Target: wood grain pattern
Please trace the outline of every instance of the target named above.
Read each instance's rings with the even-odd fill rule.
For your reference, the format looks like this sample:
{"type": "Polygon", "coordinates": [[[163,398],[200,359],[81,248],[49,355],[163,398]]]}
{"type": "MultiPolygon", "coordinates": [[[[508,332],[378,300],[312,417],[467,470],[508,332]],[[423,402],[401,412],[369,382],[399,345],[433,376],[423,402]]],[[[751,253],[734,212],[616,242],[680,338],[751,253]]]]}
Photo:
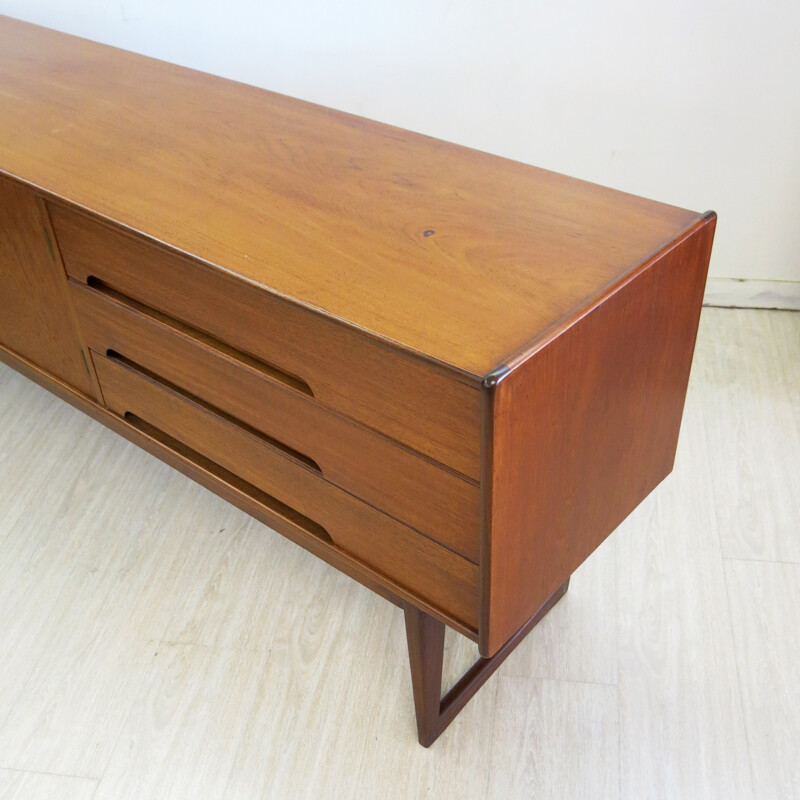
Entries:
{"type": "MultiPolygon", "coordinates": [[[[93,800],[138,800],[151,789],[178,798],[198,797],[198,758],[210,777],[209,794],[229,798],[421,798],[433,794],[442,800],[528,800],[532,797],[768,799],[793,761],[800,719],[790,682],[796,671],[798,585],[790,566],[722,559],[718,523],[728,519],[728,495],[716,492],[711,479],[728,471],[727,456],[712,439],[727,426],[735,437],[748,393],[724,390],[729,378],[760,392],[776,411],[757,415],[762,437],[769,441],[793,397],[784,379],[796,373],[795,342],[800,343],[800,314],[705,308],[674,471],[573,576],[568,594],[526,638],[429,751],[417,744],[402,611],[123,440],[11,369],[0,364],[0,624],[0,727],[36,665],[62,676],[63,649],[89,651],[83,667],[94,680],[78,681],[66,714],[59,707],[69,692],[60,692],[48,736],[34,736],[25,757],[32,769],[45,771],[61,748],[73,773],[94,741],[108,737],[111,755],[93,800]],[[147,614],[170,616],[156,656],[143,670],[134,657],[151,631],[127,631],[114,677],[136,686],[133,708],[114,730],[85,727],[83,708],[97,708],[110,666],[92,646],[98,634],[115,639],[127,625],[112,604],[95,605],[90,616],[75,603],[61,638],[51,632],[78,581],[65,591],[65,577],[87,571],[86,554],[99,555],[111,540],[127,534],[135,542],[139,525],[145,533],[136,568],[152,575],[147,614]],[[610,640],[604,649],[580,632],[593,618],[592,603],[598,604],[610,640]],[[753,333],[742,342],[728,335],[736,324],[753,333]],[[751,369],[756,352],[771,360],[769,369],[751,369]],[[161,549],[181,542],[174,562],[161,549]],[[536,671],[524,674],[516,665],[530,659],[536,671]],[[762,338],[774,337],[776,347],[762,348],[762,338]],[[618,651],[619,670],[606,650],[618,651]],[[753,791],[750,769],[761,781],[753,791]]],[[[755,448],[753,430],[736,486],[760,482],[759,471],[776,472],[782,453],[755,448]]],[[[782,537],[769,523],[786,484],[765,485],[763,501],[742,524],[782,537]]],[[[91,566],[122,581],[131,563],[117,546],[91,566]]],[[[30,780],[19,800],[60,800],[55,783],[30,780]]],[[[448,630],[445,659],[455,655],[464,638],[448,630]]],[[[784,471],[800,459],[797,444],[784,471]]],[[[461,656],[457,674],[470,664],[461,656]]]]}
{"type": "Polygon", "coordinates": [[[489,787],[486,797],[495,800],[510,798],[535,798],[545,800],[561,800],[565,798],[592,798],[596,800],[614,800],[619,797],[619,775],[616,690],[614,686],[543,680],[532,680],[499,676],[497,691],[498,722],[495,729],[496,745],[492,748],[489,787]],[[564,757],[565,753],[572,754],[568,762],[564,757]]]}
{"type": "Polygon", "coordinates": [[[495,652],[672,469],[688,381],[715,221],[712,214],[689,235],[645,266],[631,280],[500,381],[486,413],[489,456],[486,465],[486,530],[482,556],[481,651],[485,657],[495,652]]]}
{"type": "MultiPolygon", "coordinates": [[[[797,675],[800,662],[800,635],[796,614],[786,610],[800,608],[800,563],[774,563],[725,560],[725,573],[732,620],[737,666],[754,783],[759,800],[798,800],[800,793],[800,682],[797,675]]],[[[794,451],[800,463],[800,447],[794,451]]]]}
{"type": "Polygon", "coordinates": [[[277,294],[293,298],[384,339],[481,378],[511,354],[611,284],[698,220],[698,215],[493,156],[5,18],[0,28],[0,169],[22,177],[46,191],[248,279],[277,294]]]}
{"type": "Polygon", "coordinates": [[[187,391],[314,460],[328,480],[477,563],[478,559],[480,488],[362,426],[330,412],[302,392],[292,389],[235,353],[197,337],[143,308],[72,282],[71,295],[88,346],[102,355],[110,349],[183,387],[187,391]]]}
{"type": "MultiPolygon", "coordinates": [[[[170,512],[162,507],[180,476],[129,447],[121,451],[115,438],[85,418],[73,428],[92,451],[62,448],[51,433],[72,416],[66,405],[59,402],[52,409],[61,413],[46,426],[59,463],[48,471],[46,455],[40,461],[46,482],[35,487],[42,514],[28,515],[12,527],[5,542],[0,585],[25,589],[23,594],[0,592],[0,617],[3,621],[3,676],[0,702],[10,695],[14,699],[1,707],[0,766],[54,773],[100,777],[170,615],[170,598],[174,598],[178,587],[170,587],[171,566],[182,550],[184,541],[199,524],[213,524],[213,513],[192,517],[197,505],[187,495],[170,512]],[[125,503],[108,503],[107,481],[125,483],[144,457],[150,463],[147,473],[130,482],[125,503]],[[88,525],[99,523],[105,533],[98,538],[84,536],[88,525]],[[87,640],[78,642],[71,634],[79,626],[86,632],[87,640]],[[176,513],[183,525],[170,536],[164,532],[173,526],[176,513]],[[51,646],[59,656],[55,659],[38,657],[51,646]],[[45,586],[53,607],[41,595],[45,586]],[[74,732],[65,741],[64,730],[74,732]]],[[[22,425],[31,433],[30,417],[22,425]]]]}
{"type": "Polygon", "coordinates": [[[287,518],[324,542],[331,540],[336,547],[385,574],[471,627],[477,623],[477,569],[474,565],[328,483],[314,470],[277,452],[257,436],[135,370],[95,354],[94,360],[106,405],[121,416],[130,413],[279,501],[274,513],[287,518]]]}
{"type": "MultiPolygon", "coordinates": [[[[98,376],[86,366],[84,393],[95,387],[109,414],[75,394],[37,351],[1,354],[94,415],[388,597],[479,638],[481,654],[498,662],[578,566],[672,468],[716,216],[676,209],[0,17],[0,172],[36,188],[27,195],[41,222],[10,217],[19,253],[48,243],[59,280],[55,295],[36,297],[34,319],[57,313],[74,323],[62,269],[73,279],[98,376]]],[[[11,339],[22,330],[14,305],[11,339]]],[[[75,332],[61,344],[77,354],[75,332]]]]}
{"type": "Polygon", "coordinates": [[[359,420],[474,479],[479,475],[479,431],[480,397],[476,387],[465,384],[399,352],[391,350],[332,321],[275,298],[239,279],[112,229],[60,205],[50,203],[50,212],[68,274],[83,283],[93,275],[114,289],[201,330],[306,382],[321,404],[359,420]]]}
{"type": "Polygon", "coordinates": [[[49,239],[40,207],[33,192],[17,183],[0,177],[0,303],[0,343],[37,363],[50,372],[86,394],[92,394],[92,387],[75,326],[66,301],[63,270],[49,239]]]}
{"type": "MultiPolygon", "coordinates": [[[[693,797],[714,800],[760,800],[759,788],[753,784],[748,757],[749,746],[744,722],[718,525],[719,510],[710,479],[724,456],[709,449],[701,406],[703,395],[715,393],[712,386],[693,376],[674,473],[623,522],[616,534],[618,610],[616,616],[619,633],[618,667],[620,764],[620,793],[627,800],[645,797],[661,800],[693,797]]],[[[733,407],[722,401],[717,412],[730,418],[733,407]]],[[[715,338],[719,329],[706,329],[715,338]]]]}
{"type": "MultiPolygon", "coordinates": [[[[93,514],[92,497],[99,491],[90,468],[92,459],[52,432],[68,428],[92,450],[95,458],[105,458],[105,452],[99,444],[97,429],[88,418],[77,419],[68,406],[55,400],[3,365],[0,369],[0,391],[6,402],[0,403],[0,510],[2,514],[0,573],[0,662],[2,666],[0,685],[0,719],[5,719],[16,701],[40,649],[48,636],[49,622],[57,612],[60,595],[68,574],[63,567],[69,553],[79,550],[81,522],[87,513],[93,514]],[[31,514],[31,497],[36,497],[38,513],[31,514]],[[28,453],[27,459],[18,458],[23,451],[28,453]]],[[[105,464],[105,474],[110,480],[118,476],[112,460],[105,464]]]]}
{"type": "Polygon", "coordinates": [[[718,337],[706,339],[701,345],[707,352],[699,367],[705,371],[704,379],[716,388],[705,409],[710,446],[723,457],[712,476],[714,492],[719,499],[720,531],[724,556],[732,558],[800,562],[800,458],[796,455],[800,446],[800,335],[791,312],[772,320],[769,326],[746,310],[732,309],[717,324],[718,337]],[[738,416],[721,418],[716,409],[723,398],[738,416]],[[744,372],[755,379],[744,383],[738,377],[744,372]],[[786,396],[785,402],[775,403],[776,396],[786,396]],[[784,355],[777,358],[776,348],[782,348],[784,355]],[[764,502],[765,495],[773,498],[769,503],[764,502]]]}
{"type": "Polygon", "coordinates": [[[158,658],[151,661],[147,678],[148,692],[134,702],[126,732],[117,749],[94,800],[133,800],[137,797],[182,798],[197,797],[206,800],[223,800],[230,795],[226,791],[240,746],[239,720],[247,717],[252,706],[263,707],[265,668],[254,669],[234,650],[218,650],[178,644],[162,644],[158,658]],[[177,776],[182,790],[177,795],[173,789],[177,776]],[[159,747],[158,733],[165,737],[159,747]],[[213,687],[212,691],[204,692],[202,687],[213,687]]]}

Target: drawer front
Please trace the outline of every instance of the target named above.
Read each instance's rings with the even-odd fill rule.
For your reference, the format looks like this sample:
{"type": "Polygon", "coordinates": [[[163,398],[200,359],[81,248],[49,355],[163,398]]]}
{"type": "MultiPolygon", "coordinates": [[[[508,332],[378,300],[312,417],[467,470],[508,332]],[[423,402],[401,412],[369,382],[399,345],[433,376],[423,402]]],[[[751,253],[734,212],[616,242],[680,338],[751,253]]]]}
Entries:
{"type": "Polygon", "coordinates": [[[372,568],[474,630],[477,626],[478,594],[478,567],[326,481],[312,465],[279,450],[255,431],[240,425],[134,365],[92,354],[106,406],[120,416],[143,422],[248,483],[267,496],[265,504],[280,516],[302,525],[331,547],[372,568]]]}
{"type": "Polygon", "coordinates": [[[353,330],[319,313],[314,313],[268,293],[246,281],[53,202],[49,209],[67,273],[84,284],[92,275],[115,290],[205,332],[303,381],[320,404],[353,418],[476,481],[480,476],[480,388],[353,330]]]}
{"type": "Polygon", "coordinates": [[[477,563],[479,550],[480,488],[363,426],[339,416],[319,405],[298,386],[216,341],[108,290],[87,287],[70,280],[70,290],[87,346],[97,353],[115,352],[297,452],[317,465],[324,478],[477,563]]]}

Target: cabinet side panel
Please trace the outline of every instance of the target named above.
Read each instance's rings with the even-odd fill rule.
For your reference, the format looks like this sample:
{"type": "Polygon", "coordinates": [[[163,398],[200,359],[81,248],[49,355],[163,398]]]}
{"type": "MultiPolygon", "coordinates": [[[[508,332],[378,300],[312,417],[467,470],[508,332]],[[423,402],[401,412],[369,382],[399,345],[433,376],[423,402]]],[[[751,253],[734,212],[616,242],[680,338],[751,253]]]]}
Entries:
{"type": "Polygon", "coordinates": [[[711,215],[675,245],[641,267],[629,280],[514,370],[495,387],[486,450],[492,461],[487,489],[480,641],[483,656],[496,652],[672,469],[691,365],[716,217],[711,215]]]}
{"type": "Polygon", "coordinates": [[[84,359],[73,316],[68,305],[66,277],[42,215],[44,211],[33,192],[14,182],[0,178],[0,343],[87,395],[92,394],[88,367],[84,359]]]}

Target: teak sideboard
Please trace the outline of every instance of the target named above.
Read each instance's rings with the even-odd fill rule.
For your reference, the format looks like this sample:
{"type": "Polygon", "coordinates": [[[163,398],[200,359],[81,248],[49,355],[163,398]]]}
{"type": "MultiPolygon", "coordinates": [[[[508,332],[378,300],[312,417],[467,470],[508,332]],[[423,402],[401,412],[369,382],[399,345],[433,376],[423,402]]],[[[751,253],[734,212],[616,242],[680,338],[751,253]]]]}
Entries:
{"type": "Polygon", "coordinates": [[[570,575],[672,469],[715,226],[714,213],[697,214],[258,89],[6,18],[0,18],[0,359],[404,609],[420,743],[430,745],[504,658],[566,590],[570,575]],[[478,642],[482,658],[446,696],[440,697],[445,624],[478,642]]]}

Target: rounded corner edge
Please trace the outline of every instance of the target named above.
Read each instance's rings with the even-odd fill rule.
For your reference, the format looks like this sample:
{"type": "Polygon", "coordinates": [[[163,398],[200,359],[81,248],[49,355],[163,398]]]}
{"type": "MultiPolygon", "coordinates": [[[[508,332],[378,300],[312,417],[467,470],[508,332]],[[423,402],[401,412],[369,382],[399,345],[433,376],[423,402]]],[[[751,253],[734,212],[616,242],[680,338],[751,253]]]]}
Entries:
{"type": "Polygon", "coordinates": [[[483,388],[492,391],[511,371],[511,368],[507,365],[504,364],[492,370],[483,378],[482,382],[483,388]]]}

